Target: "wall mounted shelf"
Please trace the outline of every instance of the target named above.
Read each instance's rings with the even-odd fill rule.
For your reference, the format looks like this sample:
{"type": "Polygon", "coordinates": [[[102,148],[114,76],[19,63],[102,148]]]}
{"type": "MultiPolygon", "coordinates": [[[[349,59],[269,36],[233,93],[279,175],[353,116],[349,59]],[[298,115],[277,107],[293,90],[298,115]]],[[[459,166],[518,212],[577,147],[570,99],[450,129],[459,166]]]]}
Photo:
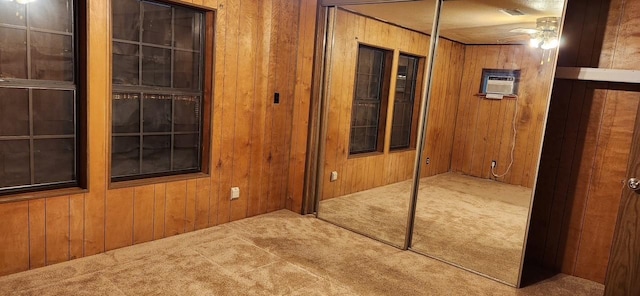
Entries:
{"type": "Polygon", "coordinates": [[[557,67],[555,79],[581,80],[590,81],[615,82],[640,84],[640,70],[605,69],[597,68],[573,67],[557,67]]]}

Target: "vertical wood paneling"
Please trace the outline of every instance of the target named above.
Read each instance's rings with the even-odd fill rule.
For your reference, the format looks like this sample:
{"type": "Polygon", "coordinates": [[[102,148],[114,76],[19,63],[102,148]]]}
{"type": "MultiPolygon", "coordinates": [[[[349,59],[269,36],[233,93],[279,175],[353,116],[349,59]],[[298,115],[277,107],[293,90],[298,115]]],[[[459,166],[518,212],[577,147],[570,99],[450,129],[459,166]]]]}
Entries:
{"type": "MultiPolygon", "coordinates": [[[[549,268],[603,283],[605,277],[627,164],[640,95],[637,86],[557,80],[554,89],[535,199],[526,257],[528,262],[537,262],[549,268]]],[[[566,45],[560,51],[559,66],[579,66],[626,69],[640,69],[640,63],[631,56],[640,51],[638,16],[640,12],[640,3],[636,1],[618,0],[590,0],[586,1],[569,1],[565,25],[566,45]]]]}
{"type": "Polygon", "coordinates": [[[107,188],[106,182],[107,178],[107,142],[107,125],[108,119],[105,110],[109,110],[111,96],[110,91],[110,67],[111,55],[109,50],[111,41],[109,16],[110,6],[110,1],[100,0],[87,2],[89,16],[88,17],[88,58],[89,64],[87,65],[89,78],[88,91],[88,97],[102,99],[89,100],[88,109],[89,126],[88,131],[88,150],[90,154],[88,158],[90,191],[85,195],[84,246],[85,255],[94,255],[105,251],[105,199],[107,188]]]}
{"type": "Polygon", "coordinates": [[[209,223],[210,207],[211,199],[211,193],[210,186],[211,182],[209,178],[202,178],[197,180],[196,189],[196,198],[195,229],[203,229],[208,227],[209,223]]]}
{"type": "Polygon", "coordinates": [[[452,162],[452,171],[483,178],[494,178],[490,173],[492,160],[499,162],[495,170],[496,174],[503,174],[510,162],[514,134],[512,125],[516,102],[518,110],[516,125],[516,142],[513,167],[504,177],[496,180],[511,184],[532,187],[539,149],[540,149],[544,118],[546,111],[551,78],[553,64],[548,62],[541,65],[542,56],[540,51],[521,45],[484,45],[482,46],[466,46],[466,56],[460,92],[460,100],[457,116],[452,162]],[[521,69],[520,93],[518,99],[506,99],[496,101],[484,99],[478,95],[483,68],[504,69],[521,69]]]}
{"type": "Polygon", "coordinates": [[[196,210],[197,206],[197,179],[187,180],[186,199],[185,225],[184,233],[185,232],[195,231],[196,210]]]}
{"type": "Polygon", "coordinates": [[[156,184],[154,187],[154,220],[153,235],[153,239],[159,239],[165,237],[165,228],[166,222],[165,218],[166,210],[166,184],[156,184]]]}
{"type": "Polygon", "coordinates": [[[45,212],[45,199],[39,200],[32,200],[28,202],[29,221],[28,225],[29,235],[29,250],[30,254],[29,256],[30,260],[29,264],[29,268],[36,268],[46,266],[46,253],[45,249],[46,245],[45,239],[46,235],[45,233],[46,229],[45,212]]]}
{"type": "MultiPolygon", "coordinates": [[[[393,50],[395,58],[400,52],[423,57],[428,55],[429,36],[404,29],[342,10],[337,10],[335,39],[331,62],[331,70],[330,92],[328,96],[328,120],[326,144],[326,152],[324,156],[325,175],[323,177],[323,199],[344,195],[405,180],[411,178],[416,150],[390,152],[389,148],[394,97],[395,91],[392,82],[390,89],[385,132],[385,146],[382,153],[364,156],[349,157],[349,146],[356,63],[359,43],[393,50]],[[328,182],[331,171],[337,171],[339,176],[336,182],[328,182]]],[[[454,45],[452,41],[442,40],[443,44],[449,44],[446,50],[456,51],[455,56],[461,56],[463,49],[461,45],[454,45]]],[[[446,92],[449,88],[445,86],[436,86],[443,93],[439,104],[448,105],[446,92]]],[[[441,82],[445,84],[451,83],[445,78],[449,76],[447,72],[441,82]]],[[[450,77],[457,78],[459,74],[455,74],[450,77]]],[[[459,67],[450,71],[462,70],[459,67]]],[[[449,51],[441,53],[449,55],[449,51]]],[[[441,66],[443,70],[447,67],[441,66]]]]}
{"type": "Polygon", "coordinates": [[[311,84],[313,72],[313,62],[315,50],[315,38],[316,24],[317,0],[300,0],[300,9],[298,37],[298,50],[293,119],[290,162],[287,196],[290,201],[287,205],[287,209],[296,212],[302,212],[302,207],[304,184],[304,177],[309,121],[309,117],[311,98],[311,84]]]}
{"type": "Polygon", "coordinates": [[[70,218],[69,227],[69,254],[70,260],[79,258],[84,257],[84,248],[83,244],[84,238],[84,194],[76,194],[69,197],[70,218]]]}
{"type": "Polygon", "coordinates": [[[237,53],[239,57],[237,61],[237,95],[235,123],[236,128],[234,137],[233,150],[234,154],[233,161],[233,180],[232,185],[240,188],[241,198],[232,201],[231,205],[230,220],[233,221],[247,217],[248,203],[250,198],[249,181],[249,170],[252,159],[250,151],[252,147],[251,134],[253,120],[247,120],[253,118],[253,106],[256,99],[255,93],[255,85],[257,72],[253,71],[256,63],[256,54],[254,48],[256,47],[258,28],[257,29],[259,3],[255,1],[243,0],[240,4],[238,15],[239,15],[239,22],[245,28],[245,32],[239,36],[237,53]]]}
{"type": "Polygon", "coordinates": [[[133,220],[133,244],[151,241],[154,237],[154,232],[155,186],[149,184],[148,186],[136,187],[134,193],[133,220]]]}
{"type": "Polygon", "coordinates": [[[27,226],[29,222],[29,202],[16,202],[18,203],[0,204],[0,216],[4,220],[0,225],[0,254],[0,276],[26,270],[29,269],[29,228],[27,226]]]}
{"type": "Polygon", "coordinates": [[[70,220],[69,209],[69,196],[61,196],[63,197],[49,198],[45,200],[45,217],[46,225],[45,237],[46,247],[46,265],[69,261],[69,224],[70,220]]]}
{"type": "Polygon", "coordinates": [[[134,188],[125,188],[123,189],[111,190],[107,192],[106,203],[105,241],[105,247],[107,251],[132,245],[133,241],[134,209],[135,209],[134,198],[134,188]]]}
{"type": "Polygon", "coordinates": [[[179,234],[185,232],[186,218],[187,185],[187,181],[179,181],[179,182],[166,183],[166,194],[165,222],[164,220],[165,228],[165,236],[167,237],[179,234]]]}
{"type": "Polygon", "coordinates": [[[99,253],[123,246],[145,242],[287,207],[299,211],[303,183],[311,77],[314,43],[316,0],[275,0],[261,1],[239,0],[191,0],[182,2],[216,9],[214,90],[212,103],[211,162],[209,176],[168,183],[158,183],[145,186],[116,189],[108,189],[109,130],[110,88],[110,1],[98,0],[88,2],[88,60],[89,90],[88,113],[89,191],[81,194],[0,205],[0,216],[8,220],[0,225],[0,275],[99,253]],[[242,199],[230,204],[229,191],[231,186],[240,186],[242,199]],[[273,105],[273,92],[281,93],[281,104],[273,105]]]}

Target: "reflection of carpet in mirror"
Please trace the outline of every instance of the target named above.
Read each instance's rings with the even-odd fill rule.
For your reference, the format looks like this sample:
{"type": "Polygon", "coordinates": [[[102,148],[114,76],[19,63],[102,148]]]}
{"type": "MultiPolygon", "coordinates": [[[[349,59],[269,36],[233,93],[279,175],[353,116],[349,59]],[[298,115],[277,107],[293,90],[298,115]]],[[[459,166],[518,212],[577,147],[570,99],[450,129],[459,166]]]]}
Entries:
{"type": "MultiPolygon", "coordinates": [[[[531,192],[532,189],[451,173],[421,179],[412,249],[463,266],[509,283],[515,284],[517,280],[531,192]]],[[[328,200],[322,201],[320,209],[320,217],[374,237],[400,246],[404,240],[411,180],[328,200]]]]}

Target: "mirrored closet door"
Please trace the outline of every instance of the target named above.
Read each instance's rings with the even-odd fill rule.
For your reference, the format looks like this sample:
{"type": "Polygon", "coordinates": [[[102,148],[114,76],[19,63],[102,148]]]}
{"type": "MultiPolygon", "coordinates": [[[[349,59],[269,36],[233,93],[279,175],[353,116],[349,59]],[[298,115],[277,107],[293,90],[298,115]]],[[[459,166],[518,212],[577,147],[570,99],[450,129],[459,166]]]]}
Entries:
{"type": "Polygon", "coordinates": [[[419,117],[427,82],[426,77],[428,66],[432,27],[436,1],[421,1],[375,4],[334,6],[328,9],[327,32],[327,47],[325,59],[324,112],[319,165],[321,173],[318,185],[319,199],[318,218],[401,248],[405,246],[412,181],[417,150],[419,117]]]}
{"type": "Polygon", "coordinates": [[[535,1],[457,0],[442,2],[439,26],[440,31],[433,73],[429,107],[411,246],[412,250],[487,276],[513,286],[519,286],[523,253],[551,90],[556,62],[559,28],[565,4],[563,0],[535,1]]]}
{"type": "Polygon", "coordinates": [[[513,286],[519,286],[527,230],[555,67],[565,0],[527,1],[467,0],[445,1],[434,0],[335,6],[328,10],[325,60],[317,190],[319,218],[378,240],[434,258],[513,286]]]}

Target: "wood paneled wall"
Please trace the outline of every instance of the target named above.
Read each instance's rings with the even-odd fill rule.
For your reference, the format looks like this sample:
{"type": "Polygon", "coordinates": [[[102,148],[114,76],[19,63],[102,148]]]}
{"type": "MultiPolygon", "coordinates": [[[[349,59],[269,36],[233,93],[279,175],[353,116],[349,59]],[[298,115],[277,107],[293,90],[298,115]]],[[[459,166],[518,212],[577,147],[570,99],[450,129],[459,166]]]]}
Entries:
{"type": "Polygon", "coordinates": [[[465,45],[441,38],[438,42],[432,79],[432,94],[430,100],[426,138],[423,153],[423,162],[421,176],[426,177],[449,172],[451,168],[451,164],[456,122],[456,116],[460,100],[460,86],[464,71],[465,51],[465,45]]]}
{"type": "Polygon", "coordinates": [[[299,212],[302,198],[309,104],[317,0],[205,0],[183,1],[217,11],[215,34],[215,62],[211,169],[209,175],[180,181],[109,190],[107,168],[110,147],[108,145],[109,109],[111,104],[110,83],[110,0],[88,1],[88,64],[89,86],[88,113],[89,187],[86,193],[0,204],[0,276],[95,254],[122,247],[153,240],[285,208],[299,212]],[[228,199],[231,186],[240,186],[241,198],[232,202],[228,199]],[[272,104],[275,91],[281,94],[280,105],[272,104]]]}
{"type": "Polygon", "coordinates": [[[496,180],[510,184],[533,187],[542,137],[544,119],[548,105],[550,84],[554,65],[546,60],[547,55],[552,53],[547,52],[524,45],[468,45],[465,50],[464,71],[460,88],[460,100],[456,118],[451,167],[452,171],[483,178],[494,178],[491,174],[491,160],[497,160],[496,174],[502,175],[509,164],[513,135],[513,120],[516,104],[517,108],[516,129],[517,131],[513,167],[504,177],[496,180]],[[481,82],[483,68],[496,69],[521,69],[518,99],[489,100],[478,96],[481,82]]]}
{"type": "MultiPolygon", "coordinates": [[[[324,169],[322,198],[326,199],[406,180],[411,178],[415,156],[415,150],[389,152],[389,143],[393,110],[394,90],[395,80],[391,83],[387,114],[384,152],[365,156],[349,157],[349,140],[358,48],[359,43],[386,49],[394,50],[395,61],[400,52],[424,57],[428,56],[430,37],[422,34],[339,9],[336,14],[334,39],[331,60],[331,79],[329,83],[329,108],[327,124],[326,152],[324,156],[324,169]],[[337,182],[329,182],[331,171],[337,171],[339,175],[337,182]]],[[[393,62],[391,77],[395,77],[398,62],[393,62]]]]}
{"type": "MultiPolygon", "coordinates": [[[[526,257],[527,263],[539,265],[572,275],[604,283],[627,166],[638,105],[640,101],[640,87],[627,85],[563,80],[556,80],[554,88],[533,211],[526,257]]],[[[640,14],[640,2],[627,0],[593,0],[585,1],[569,0],[564,36],[565,46],[560,50],[559,66],[574,67],[595,67],[617,69],[640,69],[640,63],[634,55],[640,51],[640,28],[638,18],[640,14]]]]}

